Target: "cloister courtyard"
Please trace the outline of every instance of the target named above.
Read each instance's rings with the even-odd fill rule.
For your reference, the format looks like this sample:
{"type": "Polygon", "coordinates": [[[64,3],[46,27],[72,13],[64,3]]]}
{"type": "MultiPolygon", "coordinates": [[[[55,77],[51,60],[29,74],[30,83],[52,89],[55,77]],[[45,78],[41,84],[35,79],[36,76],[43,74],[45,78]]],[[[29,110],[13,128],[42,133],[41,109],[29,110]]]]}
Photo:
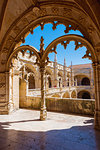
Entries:
{"type": "Polygon", "coordinates": [[[0,115],[0,150],[100,150],[100,131],[94,129],[93,125],[94,119],[93,117],[88,117],[72,115],[60,113],[50,112],[48,112],[48,116],[46,121],[40,121],[39,117],[40,111],[21,109],[19,109],[19,110],[9,115],[0,115]]]}

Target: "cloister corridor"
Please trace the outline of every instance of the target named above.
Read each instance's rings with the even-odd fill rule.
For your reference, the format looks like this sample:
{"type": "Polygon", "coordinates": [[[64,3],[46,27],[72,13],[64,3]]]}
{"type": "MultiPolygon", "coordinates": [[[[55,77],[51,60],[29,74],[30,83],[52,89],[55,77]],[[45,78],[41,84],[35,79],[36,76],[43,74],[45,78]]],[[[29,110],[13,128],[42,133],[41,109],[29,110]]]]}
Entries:
{"type": "Polygon", "coordinates": [[[94,130],[93,123],[94,119],[91,117],[87,117],[79,116],[64,114],[60,113],[48,112],[48,117],[46,121],[40,121],[39,119],[39,115],[40,111],[28,110],[24,109],[20,109],[15,112],[9,115],[0,115],[0,150],[100,150],[100,131],[96,130],[94,130]]]}

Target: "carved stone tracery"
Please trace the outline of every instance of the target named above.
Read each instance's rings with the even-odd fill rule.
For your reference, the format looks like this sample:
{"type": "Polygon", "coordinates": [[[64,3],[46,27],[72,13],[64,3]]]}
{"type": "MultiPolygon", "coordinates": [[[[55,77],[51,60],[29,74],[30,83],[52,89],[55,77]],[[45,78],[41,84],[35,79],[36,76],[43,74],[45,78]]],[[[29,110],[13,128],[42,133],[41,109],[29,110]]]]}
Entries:
{"type": "Polygon", "coordinates": [[[62,36],[56,39],[48,45],[45,51],[43,58],[43,61],[48,55],[48,54],[53,52],[57,53],[56,49],[58,44],[60,44],[64,46],[64,49],[66,49],[67,45],[71,42],[69,41],[74,41],[75,43],[75,50],[76,50],[80,47],[86,46],[85,47],[87,48],[86,53],[82,58],[88,58],[93,61],[97,58],[93,55],[93,52],[94,50],[91,44],[86,41],[83,37],[75,35],[64,35],[66,36],[62,36]],[[92,51],[90,51],[91,48],[92,51]]]}
{"type": "Polygon", "coordinates": [[[91,60],[92,60],[92,58],[91,54],[87,48],[86,54],[81,58],[85,59],[83,58],[87,58],[91,60]]]}
{"type": "Polygon", "coordinates": [[[68,40],[66,41],[62,41],[61,44],[62,45],[64,46],[64,49],[66,49],[67,45],[71,42],[68,40]]]}

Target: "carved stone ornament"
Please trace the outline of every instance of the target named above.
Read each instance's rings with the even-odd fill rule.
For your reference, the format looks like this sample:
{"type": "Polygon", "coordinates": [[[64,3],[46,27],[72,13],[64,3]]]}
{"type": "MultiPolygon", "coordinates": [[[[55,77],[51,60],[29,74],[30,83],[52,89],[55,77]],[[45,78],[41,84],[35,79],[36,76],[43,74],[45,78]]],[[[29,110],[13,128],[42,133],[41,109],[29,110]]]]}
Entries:
{"type": "Polygon", "coordinates": [[[40,10],[40,14],[41,16],[45,16],[47,13],[47,12],[46,8],[41,8],[40,10]]]}
{"type": "Polygon", "coordinates": [[[90,54],[89,50],[87,50],[86,53],[82,58],[82,59],[87,58],[91,60],[92,60],[91,53],[90,54]]]}
{"type": "Polygon", "coordinates": [[[56,15],[58,15],[59,11],[60,10],[56,7],[52,7],[52,13],[56,15]]]}
{"type": "Polygon", "coordinates": [[[17,26],[15,26],[13,30],[14,30],[15,34],[21,33],[20,32],[20,28],[17,26]]]}
{"type": "Polygon", "coordinates": [[[70,41],[68,40],[66,41],[62,41],[61,44],[62,45],[64,46],[64,49],[66,49],[68,43],[69,45],[70,41]]]}
{"type": "Polygon", "coordinates": [[[89,35],[90,33],[91,35],[94,31],[95,29],[91,24],[88,28],[89,35]]]}
{"type": "Polygon", "coordinates": [[[0,83],[0,88],[1,88],[5,87],[5,83],[0,83]]]}
{"type": "Polygon", "coordinates": [[[85,17],[84,17],[80,15],[79,17],[79,21],[82,25],[83,24],[86,22],[85,17]]]}
{"type": "Polygon", "coordinates": [[[27,26],[29,23],[27,18],[23,18],[22,22],[24,26],[27,26]]]}
{"type": "Polygon", "coordinates": [[[33,9],[33,13],[37,16],[39,16],[40,8],[38,7],[34,7],[33,9]]]}
{"type": "Polygon", "coordinates": [[[14,41],[14,38],[11,36],[9,36],[7,41],[6,42],[5,47],[9,48],[14,41]]]}
{"type": "Polygon", "coordinates": [[[19,39],[23,42],[21,43],[25,43],[25,39],[26,38],[22,37],[19,39]]]}
{"type": "Polygon", "coordinates": [[[76,51],[79,47],[83,47],[85,45],[83,43],[79,43],[76,39],[75,42],[75,49],[76,51]]]}
{"type": "Polygon", "coordinates": [[[57,54],[56,47],[57,49],[57,45],[55,45],[50,51],[50,53],[55,52],[53,53],[57,54]]]}
{"type": "Polygon", "coordinates": [[[72,10],[73,9],[68,8],[64,8],[63,10],[63,14],[64,16],[68,15],[71,16],[72,10]]]}

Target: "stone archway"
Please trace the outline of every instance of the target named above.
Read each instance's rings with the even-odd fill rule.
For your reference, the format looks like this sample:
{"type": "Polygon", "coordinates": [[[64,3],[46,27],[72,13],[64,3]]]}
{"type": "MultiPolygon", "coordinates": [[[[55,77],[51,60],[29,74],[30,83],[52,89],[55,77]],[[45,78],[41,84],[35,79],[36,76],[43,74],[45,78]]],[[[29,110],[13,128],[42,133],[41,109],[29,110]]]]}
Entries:
{"type": "Polygon", "coordinates": [[[77,96],[78,98],[87,99],[91,99],[91,96],[89,92],[87,91],[81,90],[83,91],[78,92],[77,96]]]}
{"type": "MultiPolygon", "coordinates": [[[[40,25],[42,30],[43,29],[45,22],[52,22],[53,24],[53,28],[55,29],[57,24],[59,24],[59,20],[64,23],[67,24],[66,32],[70,29],[80,29],[80,31],[84,34],[86,39],[91,42],[95,50],[92,56],[99,53],[100,33],[95,23],[94,25],[95,16],[93,19],[94,14],[91,18],[90,15],[86,13],[85,9],[84,8],[84,12],[81,5],[78,0],[78,5],[73,5],[76,7],[73,7],[66,2],[63,4],[59,3],[61,2],[54,3],[56,2],[48,3],[50,2],[40,4],[40,7],[33,5],[30,9],[26,11],[13,22],[2,39],[0,47],[1,50],[0,71],[1,72],[0,77],[1,84],[5,85],[5,87],[3,85],[2,88],[5,88],[4,93],[5,97],[4,98],[8,103],[8,97],[9,93],[8,89],[9,85],[9,76],[8,69],[6,69],[7,61],[9,58],[15,47],[17,47],[19,42],[24,42],[25,37],[26,37],[29,32],[33,33],[33,29],[38,25],[40,25]],[[56,19],[57,23],[54,22],[54,19],[56,19]],[[68,27],[69,24],[71,24],[71,27],[68,27]],[[4,78],[3,82],[2,84],[2,82],[3,77],[4,78]],[[95,35],[96,39],[94,37],[95,35]],[[81,6],[81,7],[77,7],[80,6],[81,6]]],[[[99,69],[100,71],[100,59],[98,59],[94,59],[93,64],[94,71],[95,85],[96,108],[95,118],[96,118],[95,126],[100,128],[100,89],[99,91],[100,74],[99,69]]],[[[98,58],[99,58],[99,56],[98,54],[98,58]]],[[[98,25],[97,21],[96,22],[98,25]]],[[[88,51],[87,54],[88,56],[88,51]]]]}

